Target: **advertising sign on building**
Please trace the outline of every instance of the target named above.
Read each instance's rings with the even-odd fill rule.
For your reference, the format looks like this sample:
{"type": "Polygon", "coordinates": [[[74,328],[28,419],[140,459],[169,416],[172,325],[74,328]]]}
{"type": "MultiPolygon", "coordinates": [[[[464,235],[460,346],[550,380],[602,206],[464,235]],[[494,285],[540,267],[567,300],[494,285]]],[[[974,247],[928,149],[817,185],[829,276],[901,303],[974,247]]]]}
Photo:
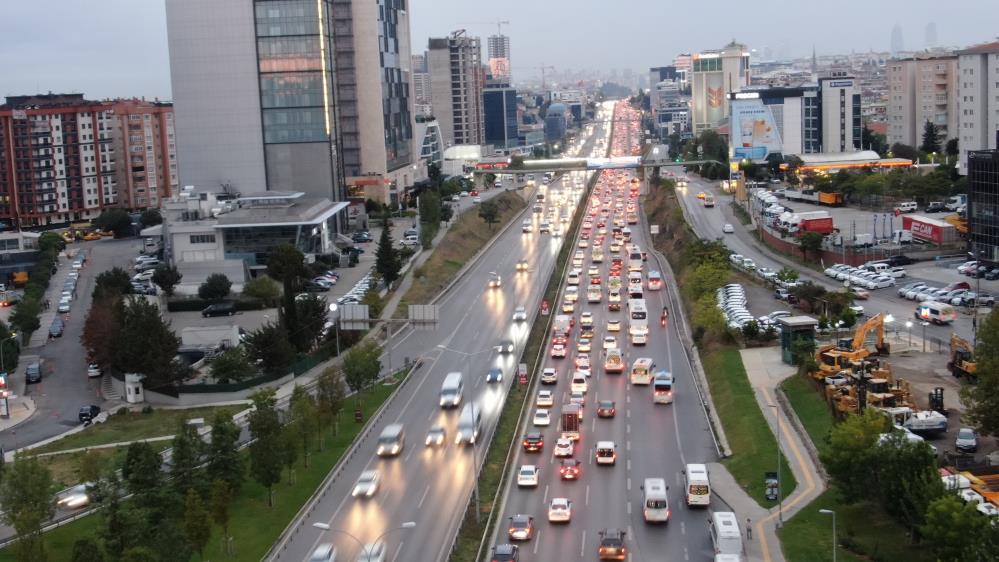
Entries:
{"type": "Polygon", "coordinates": [[[736,99],[731,101],[730,138],[732,149],[732,157],[739,160],[744,159],[760,162],[765,161],[769,153],[782,152],[782,140],[771,108],[763,103],[761,99],[736,99]]]}
{"type": "Polygon", "coordinates": [[[724,100],[725,96],[724,79],[723,73],[719,72],[711,72],[705,74],[705,114],[706,122],[713,124],[722,122],[724,118],[724,100]]]}

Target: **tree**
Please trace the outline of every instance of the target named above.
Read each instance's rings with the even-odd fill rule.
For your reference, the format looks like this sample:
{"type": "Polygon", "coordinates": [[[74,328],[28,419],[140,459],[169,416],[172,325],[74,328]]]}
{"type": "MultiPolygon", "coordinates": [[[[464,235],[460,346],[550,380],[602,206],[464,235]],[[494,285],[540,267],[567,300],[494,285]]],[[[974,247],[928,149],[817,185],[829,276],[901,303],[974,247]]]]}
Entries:
{"type": "Polygon", "coordinates": [[[955,494],[947,494],[931,502],[926,512],[926,522],[920,529],[924,541],[933,551],[937,560],[947,561],[976,560],[975,547],[985,533],[988,520],[979,513],[974,502],[966,502],[955,494]]]}
{"type": "Polygon", "coordinates": [[[751,320],[743,325],[741,329],[742,335],[746,338],[751,340],[759,337],[760,333],[760,327],[757,321],[751,320]]]}
{"type": "MultiPolygon", "coordinates": [[[[326,368],[318,379],[316,396],[317,402],[317,420],[320,425],[319,430],[322,434],[322,424],[324,419],[328,419],[333,424],[336,432],[337,425],[335,421],[342,408],[346,396],[342,372],[333,368],[326,368]]],[[[322,438],[319,444],[324,445],[322,438]]]]}
{"type": "Polygon", "coordinates": [[[203,487],[202,471],[200,467],[205,445],[198,434],[197,429],[185,419],[180,419],[172,444],[171,465],[171,481],[181,495],[193,489],[197,490],[203,487]]]}
{"type": "Polygon", "coordinates": [[[120,300],[106,298],[102,300],[94,300],[87,314],[81,338],[81,343],[87,350],[88,361],[103,367],[111,366],[113,359],[119,327],[118,319],[119,315],[115,309],[123,306],[120,300]]]}
{"type": "Polygon", "coordinates": [[[120,267],[115,267],[97,275],[92,295],[94,300],[100,300],[110,298],[116,298],[132,293],[131,277],[129,276],[128,272],[120,267]]]}
{"type": "Polygon", "coordinates": [[[97,482],[101,476],[102,470],[104,463],[104,457],[95,450],[87,450],[78,457],[76,464],[76,475],[79,482],[97,482]]]}
{"type": "Polygon", "coordinates": [[[454,215],[454,211],[452,206],[442,201],[440,211],[440,220],[443,222],[450,222],[454,215]]]}
{"type": "Polygon", "coordinates": [[[883,157],[887,153],[888,147],[886,137],[885,135],[875,132],[866,126],[862,129],[862,149],[873,150],[883,157]]]}
{"type": "Polygon", "coordinates": [[[160,562],[154,550],[146,547],[138,546],[129,549],[123,553],[120,559],[120,562],[160,562]]]}
{"type": "Polygon", "coordinates": [[[140,224],[145,228],[162,224],[163,218],[159,209],[151,208],[143,211],[140,216],[140,224]]]}
{"type": "Polygon", "coordinates": [[[376,260],[375,269],[385,283],[389,288],[398,279],[402,265],[398,250],[395,247],[391,235],[390,228],[387,224],[382,230],[376,252],[376,260]]]}
{"type": "Polygon", "coordinates": [[[120,238],[125,237],[131,234],[131,218],[126,210],[119,208],[112,208],[104,211],[94,220],[94,224],[98,229],[113,232],[115,238],[120,238]]]}
{"type": "Polygon", "coordinates": [[[869,476],[869,490],[873,491],[886,512],[911,530],[915,530],[925,522],[925,517],[929,505],[944,493],[943,485],[938,475],[935,455],[927,443],[910,441],[899,431],[890,434],[874,447],[875,459],[872,465],[874,469],[869,476]]]}
{"type": "Polygon", "coordinates": [[[249,297],[258,299],[266,303],[273,303],[280,295],[280,287],[271,277],[262,275],[249,281],[244,284],[243,295],[249,297]]]}
{"type": "Polygon", "coordinates": [[[223,552],[227,554],[231,554],[229,546],[229,523],[230,515],[229,511],[233,496],[233,492],[228,483],[224,480],[219,479],[214,481],[212,485],[210,503],[210,509],[213,521],[222,528],[222,534],[223,552]]]}
{"type": "Polygon", "coordinates": [[[289,334],[290,341],[299,352],[307,352],[313,348],[319,339],[328,321],[327,317],[329,310],[326,299],[314,294],[309,294],[305,298],[297,299],[295,303],[296,308],[297,328],[295,332],[289,334]]]}
{"type": "Polygon", "coordinates": [[[966,408],[964,419],[974,426],[982,433],[988,435],[999,435],[999,315],[994,311],[987,316],[978,329],[978,343],[975,350],[976,370],[978,382],[974,385],[965,385],[960,388],[961,399],[966,408]]]}
{"type": "Polygon", "coordinates": [[[10,317],[10,324],[22,332],[22,341],[27,343],[32,333],[40,328],[40,321],[39,316],[41,312],[41,308],[37,300],[29,297],[19,301],[10,317]]]}
{"type": "Polygon", "coordinates": [[[207,478],[214,482],[221,481],[225,482],[230,492],[234,494],[240,491],[245,475],[245,468],[243,459],[239,452],[238,444],[241,431],[229,414],[221,410],[214,413],[211,423],[211,439],[207,446],[206,457],[206,470],[207,478]]]}
{"type": "Polygon", "coordinates": [[[957,136],[946,141],[944,151],[947,156],[952,158],[959,155],[959,141],[957,136]]]}
{"type": "Polygon", "coordinates": [[[257,374],[255,366],[249,361],[246,351],[243,346],[239,346],[228,349],[211,360],[210,364],[210,373],[217,383],[226,384],[233,382],[238,382],[252,377],[257,374]]]}
{"type": "Polygon", "coordinates": [[[792,268],[785,266],[776,274],[776,278],[781,281],[786,282],[796,282],[799,278],[799,272],[792,268]]]}
{"type": "Polygon", "coordinates": [[[281,321],[287,333],[295,333],[298,325],[296,312],[295,296],[301,285],[301,281],[308,273],[304,263],[304,255],[296,248],[289,244],[282,244],[273,248],[268,258],[268,275],[282,283],[283,297],[281,315],[281,321]]]}
{"type": "Polygon", "coordinates": [[[145,375],[144,385],[148,389],[154,390],[166,386],[172,385],[184,376],[174,362],[180,343],[179,339],[162,317],[157,306],[143,299],[129,298],[122,307],[115,308],[119,312],[117,337],[112,352],[112,367],[120,373],[141,373],[145,375]]]}
{"type": "Polygon", "coordinates": [[[381,366],[380,358],[381,348],[377,343],[371,340],[366,340],[354,346],[344,355],[343,368],[346,383],[353,391],[359,393],[377,379],[381,366]]]}
{"type": "Polygon", "coordinates": [[[121,500],[123,492],[121,482],[116,471],[108,471],[102,479],[98,481],[98,493],[102,502],[102,508],[99,512],[101,519],[101,525],[98,534],[109,557],[118,560],[138,535],[136,518],[133,517],[134,511],[126,509],[121,500]]]}
{"type": "Polygon", "coordinates": [[[245,342],[249,356],[265,374],[274,377],[281,376],[287,373],[296,356],[295,349],[289,340],[286,329],[281,324],[267,323],[248,335],[245,342]]]}
{"type": "Polygon", "coordinates": [[[289,425],[281,428],[279,448],[277,453],[282,463],[288,470],[288,484],[293,485],[296,480],[294,465],[298,457],[298,445],[294,428],[289,425]]]}
{"type": "Polygon", "coordinates": [[[920,150],[926,153],[937,153],[941,151],[940,138],[940,134],[936,125],[930,121],[928,119],[924,124],[922,139],[920,150]]]}
{"type": "Polygon", "coordinates": [[[845,421],[834,426],[830,433],[828,450],[820,457],[828,472],[847,502],[851,502],[869,497],[871,482],[871,476],[876,470],[875,464],[877,456],[874,449],[881,435],[889,426],[887,418],[880,412],[869,407],[862,415],[849,415],[845,421]]]}
{"type": "Polygon", "coordinates": [[[204,559],[203,552],[211,533],[211,521],[210,516],[199,493],[192,488],[187,491],[185,500],[184,521],[184,534],[190,548],[198,553],[200,559],[204,559]]]}
{"type": "Polygon", "coordinates": [[[220,300],[228,296],[231,290],[232,283],[227,276],[221,273],[213,273],[199,286],[198,293],[199,297],[206,300],[220,300]]]}
{"type": "Polygon", "coordinates": [[[430,191],[424,191],[419,198],[419,211],[421,223],[436,225],[441,221],[440,213],[441,205],[441,198],[436,192],[430,191]]]}
{"type": "Polygon", "coordinates": [[[295,385],[290,400],[290,416],[289,425],[294,435],[301,444],[306,469],[310,466],[310,449],[314,444],[317,425],[318,410],[315,400],[303,386],[295,385]]]}
{"type": "Polygon", "coordinates": [[[816,253],[822,249],[823,237],[820,233],[814,232],[806,232],[801,235],[799,242],[804,257],[808,256],[809,252],[816,253]]]}
{"type": "Polygon", "coordinates": [[[121,468],[121,473],[128,492],[141,498],[150,496],[158,492],[163,481],[161,469],[161,457],[148,442],[137,441],[131,443],[126,450],[126,456],[121,468]]]}
{"type": "Polygon", "coordinates": [[[163,264],[157,266],[153,273],[152,282],[158,286],[168,296],[173,296],[175,287],[180,283],[183,277],[176,267],[163,264]]]}
{"type": "Polygon", "coordinates": [[[55,505],[53,497],[53,482],[51,472],[35,457],[18,456],[11,466],[5,468],[4,478],[0,484],[0,505],[3,505],[2,521],[16,530],[18,537],[16,545],[17,559],[24,561],[43,561],[47,559],[41,535],[42,526],[52,517],[55,511],[55,505]]]}
{"type": "Polygon", "coordinates": [[[268,490],[268,506],[273,508],[273,485],[280,481],[283,461],[282,456],[278,454],[282,446],[281,427],[276,406],[275,392],[272,388],[254,392],[250,397],[253,403],[253,409],[248,416],[249,429],[254,439],[249,446],[250,470],[255,479],[260,485],[268,490]]]}
{"type": "Polygon", "coordinates": [[[66,243],[64,238],[54,232],[44,232],[39,235],[38,246],[40,252],[47,254],[54,254],[60,252],[65,249],[66,243]]]}
{"type": "Polygon", "coordinates": [[[918,150],[914,147],[900,143],[893,143],[890,150],[893,156],[897,158],[903,158],[911,160],[914,162],[918,160],[918,150]]]}
{"type": "Polygon", "coordinates": [[[483,219],[486,223],[490,225],[490,229],[492,230],[493,226],[491,226],[499,221],[500,210],[494,201],[485,201],[479,205],[479,217],[483,219]]]}
{"type": "Polygon", "coordinates": [[[433,186],[438,187],[441,185],[442,176],[440,166],[439,164],[431,162],[427,168],[428,178],[433,186]]]}
{"type": "Polygon", "coordinates": [[[87,537],[78,539],[74,542],[72,554],[71,562],[104,562],[105,558],[98,543],[91,538],[87,537]]]}

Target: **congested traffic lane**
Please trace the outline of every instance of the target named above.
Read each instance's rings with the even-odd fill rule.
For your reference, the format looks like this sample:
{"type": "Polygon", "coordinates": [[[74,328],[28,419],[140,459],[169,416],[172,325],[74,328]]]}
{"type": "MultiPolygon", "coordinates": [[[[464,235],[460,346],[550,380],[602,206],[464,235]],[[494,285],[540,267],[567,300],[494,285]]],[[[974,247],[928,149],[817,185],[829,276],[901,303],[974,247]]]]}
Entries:
{"type": "MultiPolygon", "coordinates": [[[[475,460],[481,461],[483,451],[470,447],[457,447],[453,441],[460,409],[444,411],[439,408],[439,394],[444,377],[452,371],[465,372],[465,400],[478,404],[482,414],[481,442],[488,442],[515,371],[515,354],[496,354],[492,348],[507,338],[513,341],[520,353],[529,325],[510,320],[517,305],[536,311],[561,242],[524,235],[516,225],[505,231],[439,303],[439,320],[435,330],[400,332],[391,343],[393,361],[421,358],[424,363],[400,395],[396,396],[353,456],[343,466],[339,476],[323,500],[305,518],[300,530],[276,545],[274,560],[306,560],[319,543],[332,542],[348,560],[359,551],[359,545],[338,531],[349,533],[366,544],[391,531],[384,539],[388,549],[388,560],[421,562],[445,559],[472,490],[475,460]],[[375,454],[377,436],[391,423],[403,424],[407,439],[400,457],[379,459],[375,454]],[[376,494],[364,500],[351,497],[352,488],[364,470],[379,470],[381,484],[376,494]],[[424,436],[434,424],[444,425],[447,435],[443,448],[425,448],[424,436]],[[501,368],[505,375],[501,383],[484,383],[484,374],[493,366],[501,368]],[[493,272],[502,277],[501,287],[487,288],[493,272]],[[528,262],[528,272],[518,274],[515,266],[522,259],[528,262]],[[311,528],[313,522],[329,525],[330,532],[311,528]],[[407,522],[416,522],[416,528],[394,531],[407,522]]],[[[607,134],[599,124],[584,150],[593,150],[593,139],[607,134]]]]}
{"type": "MultiPolygon", "coordinates": [[[[592,264],[591,248],[585,250],[584,273],[594,264],[599,269],[605,292],[600,303],[587,304],[583,288],[574,315],[577,320],[565,359],[546,356],[543,367],[558,369],[559,377],[556,385],[538,385],[537,390],[554,390],[555,399],[549,427],[533,427],[533,403],[524,422],[525,432],[541,431],[545,442],[542,452],[530,453],[520,447],[511,468],[504,512],[493,544],[509,542],[505,525],[518,514],[533,515],[536,531],[529,541],[517,542],[522,560],[546,560],[595,559],[601,529],[624,528],[632,560],[672,560],[708,558],[712,553],[702,510],[688,510],[683,503],[683,484],[681,473],[686,462],[710,462],[717,457],[707,421],[697,399],[693,379],[674,326],[661,327],[658,316],[666,302],[664,290],[643,292],[649,312],[649,342],[644,346],[631,346],[627,333],[627,288],[620,311],[608,311],[606,285],[612,256],[621,255],[610,253],[611,235],[601,244],[605,258],[603,263],[592,264]],[[562,480],[559,471],[561,459],[554,456],[554,447],[559,435],[559,414],[561,406],[570,402],[569,392],[574,358],[578,350],[579,319],[582,311],[590,311],[595,319],[591,369],[580,437],[573,456],[583,462],[578,480],[562,480]],[[624,374],[605,374],[600,343],[605,335],[616,335],[628,368],[640,357],[650,357],[659,368],[673,372],[675,400],[671,405],[653,404],[651,387],[631,385],[626,367],[624,374]],[[645,478],[664,478],[670,486],[671,523],[665,526],[647,525],[643,519],[641,485],[645,478]],[[573,507],[570,523],[548,523],[548,506],[553,498],[569,498],[573,507]],[[618,456],[613,466],[595,464],[595,443],[607,440],[615,442],[618,456]],[[530,463],[541,467],[537,487],[517,487],[517,470],[530,463]],[[613,400],[617,409],[614,418],[597,418],[596,405],[603,400],[613,400]],[[607,332],[608,320],[621,320],[620,332],[607,332]]],[[[605,172],[598,185],[609,194],[614,177],[632,177],[621,172],[605,172]]],[[[647,248],[649,237],[633,224],[632,242],[647,248]]],[[[615,142],[617,154],[626,147],[615,142]]]]}
{"type": "MultiPolygon", "coordinates": [[[[691,225],[699,237],[706,239],[721,239],[731,251],[753,259],[758,267],[767,267],[778,271],[785,265],[771,256],[772,250],[764,250],[754,234],[742,227],[727,204],[720,203],[713,207],[705,207],[695,195],[701,191],[715,195],[718,201],[728,201],[712,183],[690,173],[688,188],[677,188],[678,198],[684,206],[691,225]],[[734,225],[734,233],[725,234],[722,230],[726,223],[734,225]]],[[[895,320],[889,329],[905,331],[905,322],[912,321],[919,335],[922,328],[913,316],[917,303],[897,297],[898,286],[917,281],[925,281],[939,287],[945,284],[920,278],[914,275],[896,280],[896,286],[883,289],[871,290],[868,300],[858,300],[857,304],[862,305],[868,318],[880,312],[888,312],[895,320]]],[[[930,325],[925,328],[927,336],[945,341],[953,331],[964,337],[971,338],[972,331],[971,318],[966,315],[959,315],[958,320],[949,326],[930,325]]],[[[830,290],[842,290],[845,285],[809,268],[795,267],[803,280],[809,280],[830,290]]],[[[773,299],[773,309],[787,309],[786,303],[773,299]]],[[[969,280],[964,277],[956,276],[954,280],[969,280]]]]}

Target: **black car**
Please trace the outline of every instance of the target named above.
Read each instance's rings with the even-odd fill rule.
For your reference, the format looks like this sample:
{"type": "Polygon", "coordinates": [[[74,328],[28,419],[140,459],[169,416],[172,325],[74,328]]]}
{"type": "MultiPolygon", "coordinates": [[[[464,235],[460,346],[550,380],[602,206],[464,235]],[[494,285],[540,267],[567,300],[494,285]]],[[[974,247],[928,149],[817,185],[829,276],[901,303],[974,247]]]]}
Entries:
{"type": "Polygon", "coordinates": [[[203,309],[201,313],[204,318],[220,316],[233,316],[236,312],[235,303],[230,301],[226,301],[213,304],[203,309]]]}
{"type": "Polygon", "coordinates": [[[494,547],[491,562],[519,562],[519,547],[511,544],[499,544],[494,547]]]}
{"type": "Polygon", "coordinates": [[[888,258],[888,265],[892,267],[897,267],[909,265],[915,261],[904,255],[896,255],[888,258]]]}
{"type": "Polygon", "coordinates": [[[100,407],[95,405],[89,405],[81,408],[78,415],[79,421],[84,424],[92,422],[95,417],[101,412],[100,407]]]}
{"type": "Polygon", "coordinates": [[[351,240],[356,243],[364,243],[372,241],[373,239],[370,234],[366,230],[361,232],[356,232],[351,236],[351,240]]]}
{"type": "Polygon", "coordinates": [[[53,319],[49,332],[50,337],[61,337],[63,333],[64,329],[64,323],[62,319],[58,316],[53,319]]]}
{"type": "Polygon", "coordinates": [[[316,293],[325,292],[329,291],[331,287],[327,286],[311,281],[304,283],[303,287],[304,291],[312,293],[316,293]]]}
{"type": "Polygon", "coordinates": [[[42,381],[42,371],[39,362],[34,362],[27,365],[25,372],[25,378],[27,383],[38,383],[42,381]]]}
{"type": "Polygon", "coordinates": [[[987,280],[995,280],[999,279],[999,267],[995,267],[990,270],[985,274],[984,278],[987,280]]]}
{"type": "Polygon", "coordinates": [[[598,556],[600,560],[625,560],[627,557],[627,548],[625,542],[625,531],[618,529],[605,529],[599,532],[600,540],[598,551],[598,556]]]}
{"type": "Polygon", "coordinates": [[[497,368],[492,368],[487,372],[486,379],[487,383],[501,382],[503,377],[501,369],[497,368]]]}
{"type": "Polygon", "coordinates": [[[927,205],[924,212],[929,213],[944,212],[946,209],[945,205],[941,202],[932,202],[927,205]]]}

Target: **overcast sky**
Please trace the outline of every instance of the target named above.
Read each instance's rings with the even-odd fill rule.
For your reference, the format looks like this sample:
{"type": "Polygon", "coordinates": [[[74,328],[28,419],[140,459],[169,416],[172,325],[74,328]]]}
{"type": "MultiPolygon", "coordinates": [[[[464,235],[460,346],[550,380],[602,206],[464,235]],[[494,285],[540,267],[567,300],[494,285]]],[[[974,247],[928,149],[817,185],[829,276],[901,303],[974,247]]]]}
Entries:
{"type": "MultiPolygon", "coordinates": [[[[493,3],[480,0],[410,0],[413,51],[422,53],[430,36],[442,36],[459,27],[483,38],[497,29],[485,21],[509,20],[503,31],[511,37],[514,77],[534,75],[541,64],[565,68],[624,69],[645,72],[649,67],[669,64],[676,53],[718,48],[734,38],[757,50],[760,56],[768,46],[773,55],[806,56],[814,44],[819,54],[889,49],[891,28],[897,23],[902,27],[905,49],[923,48],[925,27],[935,18],[938,44],[962,46],[995,39],[999,32],[999,0],[869,0],[714,0],[707,2],[652,0],[509,0],[493,3]]],[[[83,93],[92,98],[141,96],[170,99],[169,70],[163,0],[7,0],[0,18],[0,96],[54,91],[83,93]]]]}

